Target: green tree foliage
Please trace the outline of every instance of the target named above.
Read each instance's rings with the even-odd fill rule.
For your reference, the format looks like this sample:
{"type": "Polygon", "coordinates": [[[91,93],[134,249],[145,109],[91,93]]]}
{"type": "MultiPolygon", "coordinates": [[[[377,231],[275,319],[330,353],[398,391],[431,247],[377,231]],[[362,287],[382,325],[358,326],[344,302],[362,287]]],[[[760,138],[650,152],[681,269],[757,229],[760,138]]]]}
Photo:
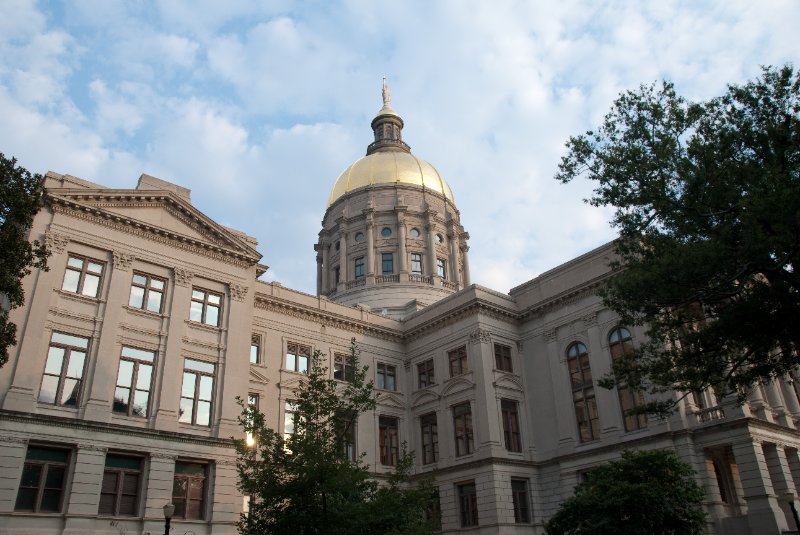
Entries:
{"type": "Polygon", "coordinates": [[[694,471],[671,450],[654,450],[650,451],[624,451],[621,459],[595,468],[588,472],[586,481],[579,484],[574,495],[565,501],[546,525],[546,534],[551,535],[691,535],[704,533],[705,515],[702,505],[704,492],[693,479],[694,471]]]}
{"type": "Polygon", "coordinates": [[[8,348],[16,343],[16,325],[9,321],[9,310],[21,306],[24,302],[24,291],[20,280],[30,273],[32,268],[48,269],[46,262],[49,254],[45,246],[37,241],[29,242],[29,230],[35,215],[40,208],[44,192],[43,177],[38,174],[32,174],[23,167],[18,166],[15,158],[8,159],[0,152],[0,367],[8,361],[8,348]]]}
{"type": "Polygon", "coordinates": [[[318,351],[312,356],[310,370],[294,394],[294,433],[287,437],[266,425],[263,413],[251,408],[246,408],[239,420],[245,431],[253,437],[255,444],[249,447],[247,441],[237,440],[239,486],[243,493],[251,497],[249,514],[243,514],[239,524],[239,532],[246,535],[261,535],[277,533],[306,534],[430,534],[438,520],[425,513],[435,510],[435,490],[430,478],[412,484],[408,481],[414,455],[403,450],[398,465],[386,480],[380,483],[370,474],[369,467],[363,463],[363,454],[353,461],[346,453],[346,438],[361,414],[377,407],[372,382],[366,380],[368,368],[359,365],[357,348],[354,339],[347,362],[354,375],[345,383],[329,378],[324,355],[318,351]]]}
{"type": "MultiPolygon", "coordinates": [[[[720,397],[735,392],[741,402],[749,385],[786,374],[800,363],[800,277],[798,273],[800,248],[800,76],[790,65],[779,68],[764,68],[760,77],[741,86],[730,86],[723,96],[694,104],[677,95],[672,84],[645,86],[621,95],[597,131],[570,138],[556,178],[565,183],[582,176],[597,183],[590,204],[615,208],[612,224],[620,230],[617,248],[619,260],[611,265],[617,273],[604,293],[605,303],[627,323],[646,325],[650,341],[614,366],[616,379],[655,392],[673,390],[688,392],[712,386],[720,397]]],[[[651,403],[646,410],[664,413],[674,408],[674,402],[651,403]]],[[[609,376],[603,385],[610,387],[615,380],[609,376]]]]}

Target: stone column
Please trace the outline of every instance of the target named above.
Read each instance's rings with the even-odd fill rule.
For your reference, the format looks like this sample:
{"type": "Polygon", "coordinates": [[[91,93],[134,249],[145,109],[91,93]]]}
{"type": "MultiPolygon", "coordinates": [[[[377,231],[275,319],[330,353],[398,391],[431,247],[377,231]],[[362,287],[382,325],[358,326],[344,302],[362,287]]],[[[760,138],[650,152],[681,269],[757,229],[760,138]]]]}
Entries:
{"type": "Polygon", "coordinates": [[[63,534],[78,535],[90,532],[94,521],[89,517],[97,515],[99,503],[101,485],[105,466],[106,448],[98,447],[92,444],[78,444],[75,459],[73,465],[73,474],[66,507],[67,521],[63,534]],[[79,518],[69,518],[74,516],[79,518]]]}
{"type": "Polygon", "coordinates": [[[323,293],[322,282],[323,263],[321,254],[318,253],[316,257],[317,265],[317,278],[316,276],[317,284],[316,282],[317,288],[317,295],[321,295],[323,293]]]}
{"type": "Polygon", "coordinates": [[[331,268],[329,259],[330,257],[329,251],[331,246],[325,241],[321,242],[322,256],[322,260],[323,266],[321,284],[323,294],[327,294],[330,290],[330,286],[329,279],[331,275],[331,268]]]}
{"type": "Polygon", "coordinates": [[[232,524],[238,520],[243,507],[243,497],[237,488],[238,476],[235,459],[223,459],[215,461],[214,468],[212,511],[212,535],[226,535],[231,533],[232,524]]]}
{"type": "Polygon", "coordinates": [[[344,290],[345,283],[349,281],[349,261],[347,251],[348,234],[343,221],[340,224],[340,229],[339,238],[340,242],[339,261],[340,274],[339,287],[339,291],[344,290]]]}
{"type": "Polygon", "coordinates": [[[797,493],[785,450],[781,445],[771,444],[764,444],[763,447],[764,454],[773,488],[778,498],[778,502],[784,513],[784,518],[787,524],[794,527],[794,519],[788,502],[781,498],[790,493],[797,499],[797,493]]]}
{"type": "MultiPolygon", "coordinates": [[[[426,235],[426,262],[428,271],[433,275],[437,274],[436,263],[437,258],[435,244],[435,227],[430,216],[424,228],[426,235]]],[[[441,286],[441,279],[437,276],[435,276],[433,280],[435,280],[437,286],[441,286]]]]}
{"type": "Polygon", "coordinates": [[[400,282],[407,282],[409,269],[408,266],[408,259],[406,239],[407,232],[405,223],[404,212],[398,210],[398,250],[399,260],[398,264],[400,277],[400,282]]]}
{"type": "Polygon", "coordinates": [[[373,213],[371,211],[366,220],[366,247],[367,251],[366,264],[366,274],[367,280],[364,282],[368,285],[374,285],[375,281],[375,233],[373,213]]]}
{"type": "Polygon", "coordinates": [[[771,414],[767,407],[762,394],[760,383],[756,382],[748,389],[747,397],[748,403],[752,411],[757,418],[772,421],[771,414]]]}
{"type": "Polygon", "coordinates": [[[577,425],[575,419],[574,407],[564,355],[559,350],[557,342],[557,329],[549,329],[544,331],[543,335],[547,350],[550,380],[555,408],[555,416],[554,421],[558,430],[559,446],[571,448],[577,441],[577,425]]]}
{"type": "Polygon", "coordinates": [[[768,467],[760,441],[747,440],[733,445],[734,456],[739,469],[742,488],[747,505],[747,521],[751,533],[780,533],[788,529],[784,514],[779,504],[771,481],[768,467]]]}
{"type": "Polygon", "coordinates": [[[452,277],[452,281],[456,284],[458,289],[462,289],[462,283],[459,268],[459,244],[457,235],[450,229],[447,234],[449,243],[450,269],[452,277]]]}
{"type": "Polygon", "coordinates": [[[470,286],[471,282],[471,278],[470,274],[468,256],[469,246],[463,243],[461,247],[462,256],[463,260],[463,276],[464,274],[463,281],[464,287],[470,286]]]}
{"type": "Polygon", "coordinates": [[[480,449],[481,456],[490,456],[505,455],[498,404],[492,383],[494,358],[491,338],[488,332],[479,328],[469,334],[468,355],[470,366],[474,368],[474,379],[476,383],[476,394],[473,421],[476,443],[476,451],[480,449]]]}
{"type": "Polygon", "coordinates": [[[176,455],[160,453],[151,453],[149,459],[149,470],[147,480],[147,488],[145,494],[144,524],[142,532],[149,532],[153,534],[163,533],[164,527],[163,506],[172,502],[172,496],[176,455]]]}
{"type": "Polygon", "coordinates": [[[20,436],[4,434],[0,436],[0,478],[0,514],[10,513],[14,510],[18,489],[26,455],[27,445],[27,439],[20,436]]]}
{"type": "Polygon", "coordinates": [[[606,357],[603,347],[602,339],[597,322],[597,315],[594,311],[585,315],[582,319],[584,326],[587,330],[589,346],[588,350],[594,386],[594,390],[600,421],[602,435],[611,434],[616,434],[625,428],[622,417],[618,394],[616,389],[610,390],[597,386],[598,379],[611,371],[611,365],[610,356],[606,357]]]}
{"type": "Polygon", "coordinates": [[[252,323],[253,307],[253,297],[246,286],[236,283],[229,283],[229,291],[226,338],[223,353],[216,379],[214,404],[220,408],[214,411],[219,416],[217,436],[221,438],[242,437],[243,433],[238,424],[238,417],[242,411],[236,401],[237,396],[247,400],[250,374],[241,372],[249,369],[249,354],[250,336],[230,336],[236,330],[231,328],[237,326],[249,334],[252,323]]]}
{"type": "Polygon", "coordinates": [[[798,399],[794,384],[794,378],[787,374],[780,382],[781,388],[783,393],[783,397],[786,402],[786,409],[792,417],[795,422],[800,418],[800,403],[798,399]]]}
{"type": "Polygon", "coordinates": [[[772,409],[773,417],[775,423],[793,428],[793,423],[786,410],[780,388],[776,380],[771,380],[768,382],[764,383],[767,399],[772,409]]]}

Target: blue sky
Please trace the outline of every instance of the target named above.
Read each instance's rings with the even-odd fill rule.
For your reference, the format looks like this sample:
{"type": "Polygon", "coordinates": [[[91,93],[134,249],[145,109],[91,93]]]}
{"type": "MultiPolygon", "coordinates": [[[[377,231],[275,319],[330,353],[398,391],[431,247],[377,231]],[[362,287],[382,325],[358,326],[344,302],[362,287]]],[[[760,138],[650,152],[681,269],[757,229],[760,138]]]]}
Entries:
{"type": "Polygon", "coordinates": [[[381,77],[388,76],[394,107],[405,121],[404,137],[416,155],[431,162],[451,184],[469,240],[472,281],[503,291],[613,238],[606,211],[583,204],[591,185],[578,180],[564,187],[552,179],[567,138],[598,125],[619,92],[666,77],[689,99],[704,99],[723,93],[727,83],[741,83],[758,74],[760,65],[798,64],[800,3],[793,0],[613,2],[586,1],[326,1],[312,2],[216,0],[34,2],[25,0],[0,1],[0,152],[17,157],[30,171],[67,173],[112,187],[133,187],[142,172],[191,188],[193,203],[212,218],[256,237],[270,271],[263,277],[313,294],[316,264],[313,248],[330,190],[340,171],[363,154],[371,139],[370,120],[380,107],[381,77]]]}

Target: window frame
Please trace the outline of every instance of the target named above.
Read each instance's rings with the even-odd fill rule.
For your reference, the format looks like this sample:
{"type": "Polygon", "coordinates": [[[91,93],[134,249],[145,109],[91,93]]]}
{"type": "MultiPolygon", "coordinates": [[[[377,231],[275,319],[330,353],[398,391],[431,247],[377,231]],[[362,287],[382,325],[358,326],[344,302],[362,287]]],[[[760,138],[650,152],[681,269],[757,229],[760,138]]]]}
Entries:
{"type": "Polygon", "coordinates": [[[354,259],[354,278],[357,280],[363,279],[365,276],[365,256],[361,256],[354,259]]]}
{"type": "Polygon", "coordinates": [[[216,376],[217,368],[216,364],[211,362],[184,357],[184,365],[182,377],[182,383],[180,395],[180,402],[186,399],[191,399],[184,395],[184,382],[186,379],[186,374],[192,374],[195,376],[194,383],[194,391],[192,401],[192,407],[190,421],[185,421],[181,420],[182,415],[181,410],[181,402],[179,405],[179,415],[178,419],[179,423],[204,427],[211,427],[214,420],[216,376]],[[210,399],[207,400],[199,398],[202,379],[204,377],[211,377],[211,390],[210,399]],[[209,419],[208,423],[198,423],[197,418],[200,402],[207,402],[209,405],[209,419]],[[189,362],[203,364],[214,367],[212,372],[188,367],[189,362]]]}
{"type": "Polygon", "coordinates": [[[295,342],[287,342],[284,357],[284,369],[288,371],[307,374],[308,372],[308,368],[313,352],[313,348],[307,345],[295,342]],[[305,369],[300,369],[301,358],[305,360],[305,369]],[[290,354],[293,358],[294,365],[290,368],[289,361],[290,354]],[[304,349],[306,353],[302,353],[304,349]]]}
{"type": "Polygon", "coordinates": [[[102,291],[107,262],[79,254],[69,253],[62,283],[61,290],[70,293],[94,299],[98,299],[102,291]],[[85,287],[87,276],[97,277],[98,278],[96,291],[94,295],[85,293],[85,287]],[[75,290],[65,288],[67,281],[67,272],[78,272],[78,279],[75,284],[76,288],[75,290]],[[89,271],[88,266],[90,262],[100,266],[100,273],[89,271]],[[74,266],[70,266],[70,260],[74,259],[83,263],[80,269],[76,269],[74,266]]]}
{"type": "Polygon", "coordinates": [[[423,257],[422,253],[412,252],[410,255],[410,274],[423,275],[423,257]]]}
{"type": "Polygon", "coordinates": [[[142,491],[143,457],[115,452],[107,452],[101,485],[100,500],[98,503],[98,516],[111,517],[125,517],[130,518],[140,516],[141,497],[142,491]],[[135,493],[133,512],[129,514],[122,514],[120,510],[123,495],[132,495],[129,493],[125,493],[124,481],[126,476],[130,476],[135,474],[137,479],[135,493]],[[102,497],[112,493],[104,492],[106,474],[114,474],[115,478],[114,502],[111,512],[106,512],[102,510],[102,497]],[[109,457],[132,459],[138,460],[139,465],[138,469],[112,466],[108,466],[109,457]]]}
{"type": "Polygon", "coordinates": [[[495,369],[509,373],[513,373],[513,365],[511,353],[511,347],[507,345],[498,343],[493,343],[495,362],[495,369]]]}
{"type": "Polygon", "coordinates": [[[464,528],[471,527],[475,527],[479,525],[479,517],[477,503],[477,488],[474,481],[469,481],[456,484],[456,493],[459,509],[460,527],[464,528]]]}
{"type": "Polygon", "coordinates": [[[421,460],[423,465],[432,464],[438,462],[439,454],[438,427],[438,420],[436,412],[432,412],[420,416],[421,453],[422,451],[421,460]]]}
{"type": "MultiPolygon", "coordinates": [[[[646,429],[648,425],[646,414],[629,414],[629,411],[645,403],[643,391],[630,388],[626,382],[617,382],[616,386],[625,432],[631,432],[646,429]]],[[[623,326],[617,325],[609,331],[608,338],[609,350],[613,364],[627,353],[634,350],[633,338],[630,330],[623,326]]]]}
{"type": "Polygon", "coordinates": [[[435,377],[435,364],[433,358],[430,358],[417,364],[418,385],[420,389],[432,386],[436,384],[435,377]],[[423,376],[425,379],[423,382],[423,376]]]}
{"type": "Polygon", "coordinates": [[[383,276],[393,275],[394,273],[393,253],[389,252],[381,253],[382,270],[381,272],[383,276]]]}
{"type": "Polygon", "coordinates": [[[376,386],[378,389],[390,391],[397,391],[397,366],[379,362],[376,365],[376,386]],[[392,385],[388,385],[390,381],[392,385]]]}
{"type": "Polygon", "coordinates": [[[347,382],[352,382],[356,370],[348,363],[349,355],[344,353],[334,353],[334,358],[333,375],[334,379],[347,382]]]}
{"type": "Polygon", "coordinates": [[[167,289],[167,279],[138,271],[134,271],[131,281],[131,291],[129,295],[128,306],[135,309],[158,314],[162,313],[164,306],[164,300],[167,289]],[[155,293],[160,294],[158,310],[153,310],[149,308],[150,294],[155,293]],[[142,301],[141,305],[137,305],[130,303],[134,296],[134,288],[138,288],[142,289],[142,301]],[[162,283],[162,287],[160,290],[152,287],[153,280],[162,283]],[[145,278],[145,282],[141,285],[135,281],[137,276],[145,278]]]}
{"type": "Polygon", "coordinates": [[[260,334],[251,333],[251,339],[249,359],[250,364],[261,364],[261,356],[262,338],[260,334]]]}
{"type": "Polygon", "coordinates": [[[532,520],[528,480],[523,478],[511,478],[511,484],[512,500],[514,515],[514,522],[520,524],[529,524],[532,520]],[[520,483],[522,486],[521,490],[519,487],[520,483]],[[516,483],[518,488],[514,488],[516,483]]]}
{"type": "Polygon", "coordinates": [[[567,360],[567,367],[570,378],[570,383],[573,396],[573,403],[576,420],[579,441],[583,443],[598,440],[600,436],[600,423],[588,351],[585,345],[578,340],[570,344],[566,352],[567,360]],[[592,414],[592,405],[594,409],[594,418],[592,414]],[[578,403],[582,403],[580,410],[578,403]]]}
{"type": "Polygon", "coordinates": [[[452,406],[455,457],[460,457],[472,454],[475,450],[474,443],[474,429],[470,402],[466,401],[452,406]]]}
{"type": "Polygon", "coordinates": [[[26,512],[60,514],[64,507],[64,498],[69,481],[73,453],[72,449],[34,443],[28,443],[26,450],[22,473],[19,482],[17,496],[15,500],[14,511],[26,512]],[[62,461],[30,458],[31,449],[41,450],[64,453],[66,458],[62,461]],[[48,510],[42,511],[42,499],[47,490],[58,490],[58,505],[56,510],[48,510]],[[60,488],[47,487],[48,477],[51,467],[57,469],[64,469],[60,488]],[[32,509],[20,508],[21,493],[23,489],[36,489],[32,509]],[[23,486],[26,468],[38,465],[39,471],[36,486],[23,486]]]}
{"type": "Polygon", "coordinates": [[[114,397],[112,401],[112,413],[139,418],[147,418],[150,414],[150,407],[152,388],[155,373],[157,353],[154,351],[128,346],[122,346],[119,359],[118,372],[115,385],[114,397]],[[144,390],[147,394],[147,400],[145,408],[145,415],[134,414],[134,404],[132,401],[136,399],[136,394],[144,390]],[[150,378],[147,390],[138,388],[139,374],[141,363],[150,367],[150,378]],[[120,375],[122,371],[122,362],[128,362],[132,363],[133,367],[131,371],[130,386],[120,385],[120,375]],[[117,398],[117,390],[121,388],[128,390],[127,407],[125,411],[116,410],[117,398]],[[126,349],[148,353],[152,354],[152,360],[148,361],[138,357],[125,354],[126,349]]]}
{"type": "Polygon", "coordinates": [[[175,469],[173,475],[173,487],[171,500],[175,507],[173,518],[185,520],[205,520],[207,504],[208,482],[210,478],[210,472],[211,464],[205,461],[190,459],[180,459],[175,461],[175,469]],[[194,501],[199,501],[200,505],[199,509],[200,513],[198,517],[190,516],[187,515],[189,508],[186,506],[192,499],[190,495],[191,485],[191,481],[196,481],[201,479],[202,483],[201,498],[194,501]],[[178,473],[178,464],[189,465],[199,465],[203,467],[203,475],[178,473]],[[187,480],[185,497],[176,496],[175,492],[176,488],[176,483],[179,479],[183,479],[187,480]],[[184,504],[181,508],[181,502],[184,504]]]}
{"type": "Polygon", "coordinates": [[[84,378],[89,354],[90,338],[52,330],[39,391],[36,402],[58,407],[77,408],[81,405],[84,383],[84,378]],[[46,377],[57,377],[57,382],[53,402],[42,399],[42,393],[46,377]],[[59,375],[48,371],[52,347],[64,351],[61,360],[59,375]],[[73,352],[83,353],[83,361],[80,367],[80,377],[68,376],[73,352]],[[68,403],[62,400],[66,384],[69,380],[76,381],[78,386],[74,389],[74,403],[68,403]],[[86,347],[81,347],[77,345],[72,345],[68,342],[53,340],[57,336],[63,336],[78,339],[86,340],[86,347]]]}
{"type": "Polygon", "coordinates": [[[437,256],[437,275],[443,279],[447,280],[446,260],[437,256]]]}
{"type": "Polygon", "coordinates": [[[192,287],[191,296],[191,304],[199,303],[201,307],[201,314],[199,320],[192,318],[194,309],[190,306],[190,311],[189,320],[214,327],[220,327],[223,312],[224,296],[220,293],[198,287],[192,287]],[[209,308],[216,308],[217,312],[216,323],[210,323],[208,320],[208,312],[209,308]],[[219,304],[211,303],[208,299],[213,296],[219,298],[219,304]],[[195,292],[203,293],[203,298],[201,299],[195,297],[195,292]]]}
{"type": "Polygon", "coordinates": [[[470,371],[466,346],[461,346],[452,350],[448,351],[448,357],[450,373],[451,378],[468,373],[470,371]]]}
{"type": "Polygon", "coordinates": [[[382,466],[396,466],[399,456],[399,418],[392,416],[387,416],[381,415],[378,422],[379,428],[379,460],[382,466]]]}
{"type": "Polygon", "coordinates": [[[521,453],[522,449],[521,433],[519,421],[519,404],[517,401],[508,399],[501,399],[501,411],[504,441],[506,450],[510,452],[521,453]]]}

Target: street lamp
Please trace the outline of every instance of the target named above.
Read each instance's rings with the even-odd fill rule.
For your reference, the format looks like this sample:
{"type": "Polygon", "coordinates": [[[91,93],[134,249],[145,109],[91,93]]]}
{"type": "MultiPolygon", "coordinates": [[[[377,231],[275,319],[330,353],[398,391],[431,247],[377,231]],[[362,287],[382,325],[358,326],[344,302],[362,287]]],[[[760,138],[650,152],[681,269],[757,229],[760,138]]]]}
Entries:
{"type": "Polygon", "coordinates": [[[169,535],[171,519],[174,513],[175,509],[175,504],[169,503],[163,506],[163,512],[165,520],[165,528],[164,535],[169,535]]]}

